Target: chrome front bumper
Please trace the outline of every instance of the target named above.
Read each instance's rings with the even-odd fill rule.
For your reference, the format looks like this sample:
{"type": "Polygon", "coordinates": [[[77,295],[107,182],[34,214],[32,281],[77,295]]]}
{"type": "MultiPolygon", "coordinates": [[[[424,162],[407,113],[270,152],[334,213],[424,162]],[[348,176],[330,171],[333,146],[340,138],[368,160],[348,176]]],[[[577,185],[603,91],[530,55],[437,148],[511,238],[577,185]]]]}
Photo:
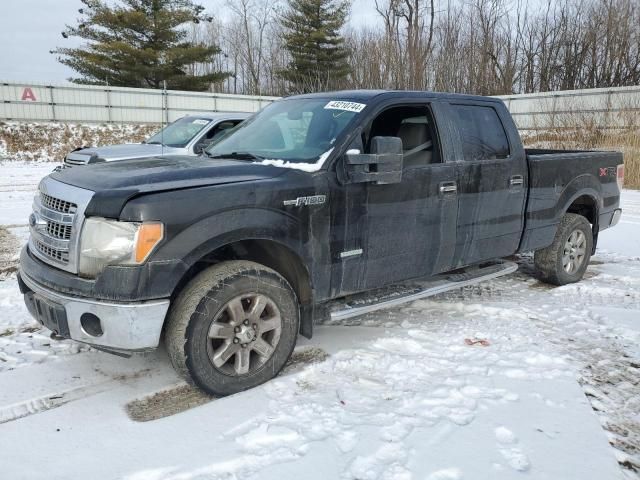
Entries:
{"type": "Polygon", "coordinates": [[[24,285],[22,289],[27,307],[36,320],[60,336],[96,346],[119,351],[139,351],[152,349],[158,346],[163,323],[170,304],[168,299],[131,303],[113,303],[63,295],[42,286],[21,272],[20,279],[24,285]],[[86,321],[91,318],[95,327],[95,316],[99,321],[99,334],[94,330],[89,334],[86,321]]]}

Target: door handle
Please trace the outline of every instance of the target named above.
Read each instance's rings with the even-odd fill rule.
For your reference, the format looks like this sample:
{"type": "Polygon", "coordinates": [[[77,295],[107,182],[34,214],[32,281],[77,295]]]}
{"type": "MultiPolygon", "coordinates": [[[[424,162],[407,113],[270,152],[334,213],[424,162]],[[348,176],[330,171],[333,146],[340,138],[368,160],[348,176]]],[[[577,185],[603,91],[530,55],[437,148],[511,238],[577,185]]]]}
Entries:
{"type": "Polygon", "coordinates": [[[441,182],[439,186],[439,190],[440,194],[453,194],[457,192],[457,186],[455,182],[441,182]]]}
{"type": "Polygon", "coordinates": [[[510,178],[510,186],[522,186],[524,183],[524,177],[521,175],[515,175],[510,178]]]}

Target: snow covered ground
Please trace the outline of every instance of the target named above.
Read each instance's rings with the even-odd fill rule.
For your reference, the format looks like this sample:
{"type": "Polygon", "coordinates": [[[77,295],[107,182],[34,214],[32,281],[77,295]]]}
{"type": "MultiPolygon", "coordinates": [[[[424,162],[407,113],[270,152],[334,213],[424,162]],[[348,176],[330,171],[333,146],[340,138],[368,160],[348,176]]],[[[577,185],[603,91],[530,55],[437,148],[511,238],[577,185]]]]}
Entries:
{"type": "MultiPolygon", "coordinates": [[[[187,479],[290,479],[427,480],[500,479],[607,480],[636,478],[640,463],[640,192],[624,191],[622,224],[601,234],[600,248],[582,283],[553,289],[531,277],[531,258],[521,257],[519,273],[486,283],[340,323],[319,325],[312,341],[301,339],[293,362],[279,378],[251,391],[211,401],[183,385],[173,372],[163,350],[125,360],[67,342],[54,342],[27,315],[11,268],[0,274],[0,479],[87,479],[170,480],[187,479]],[[487,343],[467,345],[465,339],[484,339],[487,343]]],[[[51,164],[0,164],[0,221],[14,237],[12,249],[27,238],[25,225],[37,179],[51,170],[51,164]]],[[[16,251],[5,261],[15,263],[16,251]]]]}

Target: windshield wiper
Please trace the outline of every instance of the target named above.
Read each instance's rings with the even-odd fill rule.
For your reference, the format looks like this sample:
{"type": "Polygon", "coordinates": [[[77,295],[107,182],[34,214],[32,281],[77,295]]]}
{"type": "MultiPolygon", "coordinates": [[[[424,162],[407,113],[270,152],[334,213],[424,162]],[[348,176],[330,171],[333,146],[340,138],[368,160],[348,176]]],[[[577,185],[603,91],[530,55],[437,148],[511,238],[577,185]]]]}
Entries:
{"type": "Polygon", "coordinates": [[[214,159],[221,159],[225,158],[243,160],[263,160],[263,158],[255,154],[248,152],[239,152],[235,151],[237,152],[233,152],[226,154],[216,155],[212,155],[207,152],[207,156],[214,159]]]}
{"type": "Polygon", "coordinates": [[[142,143],[150,145],[155,144],[162,145],[162,143],[157,141],[148,142],[144,141],[146,142],[142,142],[142,143]]]}

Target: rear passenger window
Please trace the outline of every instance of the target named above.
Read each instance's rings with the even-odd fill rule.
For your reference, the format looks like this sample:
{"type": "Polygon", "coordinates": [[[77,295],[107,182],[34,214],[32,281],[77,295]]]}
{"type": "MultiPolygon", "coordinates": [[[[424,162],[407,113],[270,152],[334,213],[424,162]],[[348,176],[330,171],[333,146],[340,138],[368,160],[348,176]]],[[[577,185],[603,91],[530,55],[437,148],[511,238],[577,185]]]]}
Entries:
{"type": "Polygon", "coordinates": [[[506,158],[509,154],[509,145],[504,128],[495,110],[491,107],[467,105],[451,105],[456,115],[462,142],[464,160],[468,161],[506,158]]]}

